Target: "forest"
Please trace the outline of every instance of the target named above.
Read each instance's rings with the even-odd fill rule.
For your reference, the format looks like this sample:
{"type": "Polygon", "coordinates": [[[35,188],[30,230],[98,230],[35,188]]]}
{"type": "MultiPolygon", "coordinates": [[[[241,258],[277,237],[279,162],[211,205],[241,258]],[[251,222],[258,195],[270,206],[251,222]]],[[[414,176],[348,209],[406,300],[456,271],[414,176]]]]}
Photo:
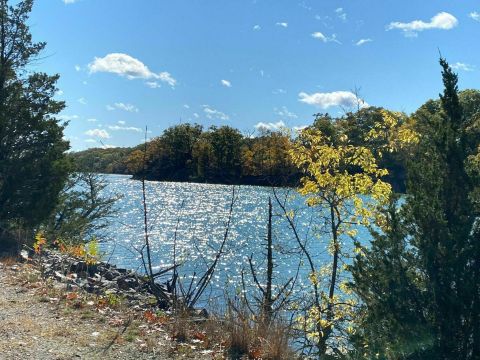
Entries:
{"type": "MultiPolygon", "coordinates": [[[[165,130],[163,134],[133,148],[95,148],[68,154],[74,161],[79,171],[118,174],[129,174],[138,179],[144,177],[149,180],[164,181],[181,181],[232,184],[273,186],[297,186],[302,174],[292,162],[288,153],[298,133],[285,128],[281,131],[262,131],[256,136],[245,136],[238,130],[228,126],[204,128],[200,125],[187,123],[174,126],[165,130]]],[[[369,147],[378,153],[386,144],[387,139],[364,140],[368,134],[378,122],[382,121],[385,108],[369,107],[353,112],[348,112],[340,117],[334,118],[327,113],[314,114],[312,125],[307,128],[322,131],[335,139],[342,135],[347,135],[353,145],[369,147]]],[[[388,180],[396,190],[403,192],[405,188],[405,169],[401,154],[398,150],[382,156],[379,165],[389,170],[388,180]]],[[[406,114],[392,113],[396,120],[395,126],[400,129],[410,119],[406,114]]],[[[480,96],[475,92],[467,91],[460,93],[460,98],[480,96]]]]}

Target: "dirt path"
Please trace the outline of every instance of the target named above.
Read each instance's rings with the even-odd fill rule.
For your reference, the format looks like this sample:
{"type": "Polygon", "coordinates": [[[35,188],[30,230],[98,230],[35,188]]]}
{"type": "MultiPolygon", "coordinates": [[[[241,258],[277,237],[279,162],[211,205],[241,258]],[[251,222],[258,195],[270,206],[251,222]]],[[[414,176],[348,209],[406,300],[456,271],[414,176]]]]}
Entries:
{"type": "Polygon", "coordinates": [[[130,318],[102,314],[94,309],[88,309],[88,305],[80,310],[57,297],[54,290],[46,290],[35,277],[35,273],[25,265],[7,264],[0,263],[0,360],[53,359],[133,359],[137,360],[148,359],[174,359],[183,358],[208,359],[213,357],[201,352],[193,353],[190,348],[178,349],[169,339],[168,334],[161,329],[155,331],[154,337],[150,336],[147,326],[130,318]]]}

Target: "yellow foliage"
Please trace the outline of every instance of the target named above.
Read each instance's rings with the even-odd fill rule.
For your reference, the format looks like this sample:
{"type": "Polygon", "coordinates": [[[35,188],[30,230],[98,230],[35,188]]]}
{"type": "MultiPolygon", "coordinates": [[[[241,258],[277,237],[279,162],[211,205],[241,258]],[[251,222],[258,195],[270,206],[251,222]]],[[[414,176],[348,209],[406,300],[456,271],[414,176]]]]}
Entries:
{"type": "Polygon", "coordinates": [[[98,240],[94,239],[86,244],[68,244],[60,240],[56,240],[56,244],[61,252],[83,260],[88,264],[95,264],[99,259],[99,249],[98,240]]]}
{"type": "Polygon", "coordinates": [[[47,242],[46,238],[43,232],[42,231],[38,231],[35,236],[35,241],[33,245],[34,250],[36,254],[40,254],[42,250],[45,246],[47,242]]]}
{"type": "Polygon", "coordinates": [[[400,120],[403,116],[401,113],[381,110],[383,122],[376,122],[372,130],[367,135],[365,140],[382,140],[383,145],[379,148],[379,154],[381,157],[382,151],[392,152],[404,149],[419,142],[419,134],[413,129],[413,122],[409,119],[401,123],[400,120]]]}
{"type": "MultiPolygon", "coordinates": [[[[342,223],[360,222],[367,226],[373,215],[373,205],[387,203],[391,193],[391,185],[381,180],[382,177],[388,174],[387,170],[378,167],[375,157],[370,149],[363,146],[355,146],[350,144],[346,135],[341,136],[338,144],[333,144],[331,140],[318,130],[307,129],[303,131],[290,151],[290,156],[295,164],[304,171],[305,175],[302,179],[302,187],[298,190],[302,195],[307,196],[307,204],[313,206],[324,204],[341,211],[337,216],[342,223]],[[376,204],[372,204],[371,200],[363,201],[362,196],[367,196],[374,200],[376,204]],[[348,209],[350,202],[353,206],[353,213],[348,209]]],[[[340,234],[351,230],[343,226],[338,229],[340,234]]]]}
{"type": "MultiPolygon", "coordinates": [[[[327,248],[332,255],[340,253],[340,235],[346,235],[352,237],[357,236],[357,230],[352,226],[367,225],[377,218],[376,206],[387,204],[392,191],[390,185],[381,179],[389,172],[379,167],[372,151],[364,146],[353,146],[344,134],[335,142],[318,130],[308,129],[301,133],[289,152],[294,164],[303,171],[302,185],[298,190],[306,199],[308,206],[320,206],[326,210],[327,227],[332,229],[332,240],[327,248]]],[[[320,297],[320,303],[308,309],[306,315],[297,319],[311,341],[319,341],[331,335],[333,328],[340,328],[351,334],[354,327],[356,301],[351,297],[351,293],[346,283],[340,283],[336,292],[333,296],[322,293],[320,297]]],[[[332,277],[331,265],[310,274],[308,279],[315,285],[322,285],[323,279],[332,277]]],[[[395,117],[387,116],[384,122],[387,129],[395,126],[395,117]]],[[[342,269],[336,269],[338,275],[342,269]]],[[[406,136],[407,132],[401,132],[406,136]]]]}

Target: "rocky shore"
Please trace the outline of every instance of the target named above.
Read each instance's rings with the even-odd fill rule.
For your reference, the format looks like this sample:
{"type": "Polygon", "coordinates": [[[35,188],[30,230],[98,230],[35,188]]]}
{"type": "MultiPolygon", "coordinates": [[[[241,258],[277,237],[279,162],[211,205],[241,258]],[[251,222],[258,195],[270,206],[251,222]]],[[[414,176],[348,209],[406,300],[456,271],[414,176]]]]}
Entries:
{"type": "Polygon", "coordinates": [[[183,317],[173,312],[162,310],[150,289],[148,281],[139,274],[104,263],[91,264],[65,254],[53,251],[43,251],[41,256],[23,253],[22,261],[13,258],[0,260],[0,359],[12,360],[23,359],[137,359],[224,359],[224,348],[213,337],[219,331],[214,324],[210,326],[210,319],[198,323],[198,317],[183,317]]]}
{"type": "MultiPolygon", "coordinates": [[[[117,267],[104,262],[90,263],[56,251],[46,250],[41,255],[36,257],[35,260],[38,264],[38,269],[42,272],[42,276],[46,278],[51,278],[66,285],[67,290],[72,291],[82,290],[92,294],[117,296],[128,302],[128,305],[145,310],[152,307],[158,307],[157,300],[146,277],[140,275],[133,271],[117,267]]],[[[167,296],[172,297],[166,285],[162,284],[157,284],[167,296]]],[[[27,254],[23,253],[23,258],[27,259],[27,254]]],[[[166,306],[161,306],[164,310],[166,306]]]]}

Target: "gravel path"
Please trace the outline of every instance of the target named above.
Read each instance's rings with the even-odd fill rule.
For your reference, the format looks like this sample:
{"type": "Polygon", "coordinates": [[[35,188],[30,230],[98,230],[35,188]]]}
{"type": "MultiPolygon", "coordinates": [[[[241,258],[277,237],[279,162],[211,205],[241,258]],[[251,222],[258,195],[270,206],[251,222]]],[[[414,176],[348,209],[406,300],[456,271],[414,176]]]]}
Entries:
{"type": "Polygon", "coordinates": [[[96,311],[78,310],[68,306],[54,295],[46,292],[27,265],[7,264],[0,263],[0,360],[51,359],[133,359],[137,360],[148,359],[175,359],[182,358],[207,359],[212,357],[202,353],[183,350],[179,352],[168,338],[167,334],[161,330],[156,331],[153,338],[148,336],[145,325],[120,319],[113,325],[115,320],[96,311]]]}

